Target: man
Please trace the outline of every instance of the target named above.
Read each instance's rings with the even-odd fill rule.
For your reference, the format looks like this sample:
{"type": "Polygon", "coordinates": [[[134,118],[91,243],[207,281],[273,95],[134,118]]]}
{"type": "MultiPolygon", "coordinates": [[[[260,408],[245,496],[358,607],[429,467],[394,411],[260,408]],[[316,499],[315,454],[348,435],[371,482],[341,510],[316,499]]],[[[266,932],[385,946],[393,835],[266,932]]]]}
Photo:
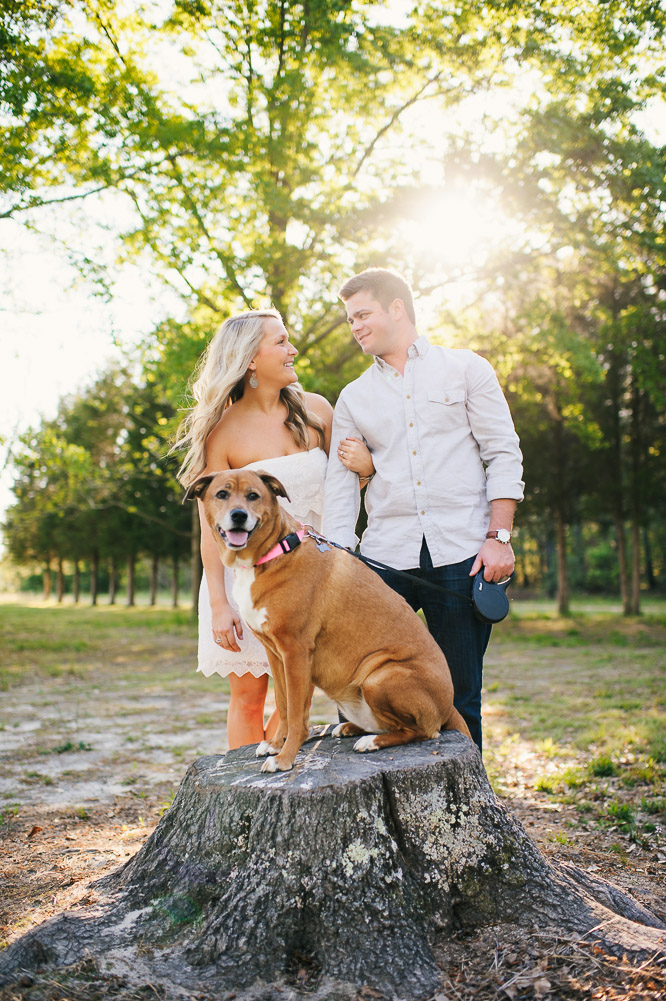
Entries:
{"type": "Polygon", "coordinates": [[[483,659],[492,627],[477,620],[468,602],[421,585],[425,580],[470,597],[474,575],[483,566],[486,581],[502,581],[514,571],[514,556],[510,541],[516,503],[523,498],[522,458],[509,409],[491,365],[472,351],[435,346],[417,333],[411,288],[401,276],[381,268],[371,268],[351,278],[339,291],[354,336],[364,353],[374,355],[374,365],[342,390],[335,410],[331,445],[343,462],[329,461],[326,485],[324,534],[352,550],[358,543],[354,532],[360,505],[359,480],[344,464],[345,438],[363,438],[372,453],[376,471],[364,496],[369,523],[361,541],[361,554],[408,573],[410,580],[383,570],[380,575],[417,610],[422,608],[429,628],[447,658],[453,679],[456,707],[465,719],[481,751],[481,696],[483,659]]]}

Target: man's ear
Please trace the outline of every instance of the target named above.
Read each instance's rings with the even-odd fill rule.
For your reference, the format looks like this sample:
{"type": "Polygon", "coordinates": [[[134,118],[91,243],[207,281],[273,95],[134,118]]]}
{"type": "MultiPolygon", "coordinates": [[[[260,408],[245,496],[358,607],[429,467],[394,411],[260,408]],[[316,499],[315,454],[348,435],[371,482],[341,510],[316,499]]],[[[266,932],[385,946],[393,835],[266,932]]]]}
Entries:
{"type": "Polygon", "coordinates": [[[257,473],[260,478],[276,497],[284,497],[287,501],[291,501],[282,483],[273,475],[258,470],[257,473]]]}
{"type": "Polygon", "coordinates": [[[397,319],[406,314],[405,304],[403,300],[399,298],[395,298],[390,305],[388,311],[392,312],[397,319]]]}
{"type": "Polygon", "coordinates": [[[202,499],[210,483],[218,473],[211,473],[200,477],[189,486],[183,498],[183,503],[188,500],[202,499]]]}

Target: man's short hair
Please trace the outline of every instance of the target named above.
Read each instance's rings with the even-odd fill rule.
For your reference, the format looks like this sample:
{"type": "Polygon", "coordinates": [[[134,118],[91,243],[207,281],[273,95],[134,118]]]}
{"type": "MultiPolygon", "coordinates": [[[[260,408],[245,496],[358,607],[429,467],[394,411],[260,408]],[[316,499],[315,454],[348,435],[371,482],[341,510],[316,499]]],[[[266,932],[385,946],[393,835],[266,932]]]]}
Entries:
{"type": "Polygon", "coordinates": [[[355,275],[342,286],[338,293],[339,298],[344,302],[360,291],[368,291],[380,303],[385,311],[396,298],[403,301],[408,316],[412,324],[416,322],[412,291],[406,280],[400,275],[387,269],[375,267],[365,270],[355,275]]]}

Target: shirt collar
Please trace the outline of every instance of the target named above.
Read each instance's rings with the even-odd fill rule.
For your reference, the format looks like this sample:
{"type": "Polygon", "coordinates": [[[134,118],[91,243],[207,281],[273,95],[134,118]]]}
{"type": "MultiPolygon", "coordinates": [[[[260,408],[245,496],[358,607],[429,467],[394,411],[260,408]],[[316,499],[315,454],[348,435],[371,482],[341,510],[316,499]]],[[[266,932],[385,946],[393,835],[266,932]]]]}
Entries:
{"type": "Polygon", "coordinates": [[[414,357],[417,355],[420,357],[424,357],[430,347],[430,343],[428,339],[425,335],[421,335],[411,344],[408,350],[408,357],[414,357]]]}
{"type": "MultiPolygon", "coordinates": [[[[425,335],[421,335],[413,342],[408,346],[408,358],[422,357],[421,358],[425,356],[430,346],[430,342],[425,335]]],[[[386,375],[394,373],[393,367],[384,362],[382,358],[375,355],[374,362],[382,373],[386,375]]]]}

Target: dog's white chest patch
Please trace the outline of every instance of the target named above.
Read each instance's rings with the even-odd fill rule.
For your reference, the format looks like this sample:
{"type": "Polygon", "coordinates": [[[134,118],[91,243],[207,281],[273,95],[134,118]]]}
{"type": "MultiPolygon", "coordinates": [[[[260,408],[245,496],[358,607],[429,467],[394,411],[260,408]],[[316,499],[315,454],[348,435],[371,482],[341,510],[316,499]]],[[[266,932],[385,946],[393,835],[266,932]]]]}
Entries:
{"type": "Polygon", "coordinates": [[[251,593],[251,587],[255,577],[253,567],[237,567],[234,572],[233,596],[238,606],[242,618],[255,632],[262,632],[266,622],[268,613],[266,608],[256,608],[253,603],[251,593]]]}

